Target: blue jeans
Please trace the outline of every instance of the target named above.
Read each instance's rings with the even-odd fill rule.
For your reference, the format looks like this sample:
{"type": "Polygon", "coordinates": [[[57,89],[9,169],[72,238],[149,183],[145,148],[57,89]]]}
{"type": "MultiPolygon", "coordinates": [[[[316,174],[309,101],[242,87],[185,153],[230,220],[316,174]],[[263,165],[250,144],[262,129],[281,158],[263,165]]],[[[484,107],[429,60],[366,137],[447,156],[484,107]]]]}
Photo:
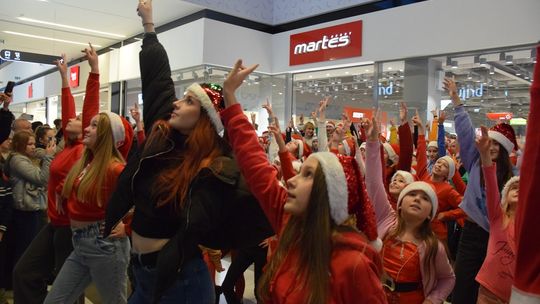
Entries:
{"type": "Polygon", "coordinates": [[[100,236],[99,224],[95,223],[84,228],[78,229],[73,229],[72,238],[74,249],[65,262],[55,280],[51,290],[43,303],[74,303],[90,283],[94,282],[104,304],[118,304],[127,302],[127,269],[130,247],[128,238],[117,238],[105,239],[100,236]]]}
{"type": "MultiPolygon", "coordinates": [[[[186,262],[173,285],[170,286],[161,297],[159,303],[166,304],[187,304],[191,303],[204,304],[214,304],[215,298],[214,287],[207,267],[202,258],[196,258],[186,262]]],[[[129,304],[144,304],[153,303],[154,292],[156,283],[157,273],[156,268],[150,268],[134,263],[133,266],[135,276],[136,286],[134,292],[129,300],[129,304]]]]}

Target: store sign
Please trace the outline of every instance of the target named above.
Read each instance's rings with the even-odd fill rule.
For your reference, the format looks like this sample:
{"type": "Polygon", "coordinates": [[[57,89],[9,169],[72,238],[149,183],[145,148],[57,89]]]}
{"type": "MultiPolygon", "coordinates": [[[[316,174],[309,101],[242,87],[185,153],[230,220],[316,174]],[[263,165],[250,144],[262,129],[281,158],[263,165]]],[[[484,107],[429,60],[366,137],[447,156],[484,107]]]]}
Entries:
{"type": "Polygon", "coordinates": [[[58,56],[54,56],[18,51],[4,49],[0,51],[0,55],[1,59],[8,61],[30,62],[35,63],[50,64],[54,64],[54,61],[58,59],[58,56]]]}
{"type": "Polygon", "coordinates": [[[498,113],[486,113],[486,117],[491,120],[495,121],[502,120],[511,120],[513,117],[513,113],[507,112],[502,112],[498,113]]]}
{"type": "Polygon", "coordinates": [[[309,63],[333,60],[345,58],[362,56],[362,20],[325,28],[296,34],[290,36],[290,65],[297,65],[309,63]]]}
{"type": "Polygon", "coordinates": [[[378,95],[384,96],[388,96],[393,94],[393,84],[391,81],[390,84],[387,86],[379,86],[378,89],[378,95]]]}
{"type": "Polygon", "coordinates": [[[480,86],[476,88],[464,87],[460,88],[458,92],[460,99],[465,100],[472,98],[478,97],[482,97],[483,95],[483,84],[480,84],[480,86]]]}
{"type": "Polygon", "coordinates": [[[73,88],[79,86],[80,67],[81,66],[75,65],[77,66],[73,66],[70,68],[69,79],[69,86],[73,88]]]}

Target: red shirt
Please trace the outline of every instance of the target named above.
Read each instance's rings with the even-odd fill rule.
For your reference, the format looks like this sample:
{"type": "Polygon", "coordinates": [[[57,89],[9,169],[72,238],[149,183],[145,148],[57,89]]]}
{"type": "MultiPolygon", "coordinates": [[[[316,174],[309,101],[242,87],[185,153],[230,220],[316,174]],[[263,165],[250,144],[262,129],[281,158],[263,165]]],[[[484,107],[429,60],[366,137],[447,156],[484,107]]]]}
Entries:
{"type": "MultiPolygon", "coordinates": [[[[57,154],[51,163],[49,176],[47,197],[48,199],[48,216],[53,226],[69,226],[69,219],[67,213],[59,214],[56,207],[56,197],[61,194],[63,187],[65,178],[75,163],[81,158],[84,147],[80,141],[70,143],[67,136],[66,127],[70,119],[76,118],[75,103],[69,87],[62,88],[62,95],[61,99],[62,109],[62,126],[64,137],[65,146],[63,150],[57,154]]],[[[89,125],[92,118],[99,113],[99,74],[90,73],[87,81],[86,92],[83,106],[82,125],[83,130],[89,125]]],[[[66,210],[64,199],[64,210],[66,210]]]]}
{"type": "Polygon", "coordinates": [[[69,217],[70,219],[80,221],[99,221],[105,219],[105,213],[108,201],[116,187],[118,177],[126,165],[119,163],[114,163],[110,165],[101,189],[101,206],[99,206],[97,202],[82,202],[77,199],[75,194],[78,189],[80,178],[75,180],[71,194],[67,204],[69,217]]]}

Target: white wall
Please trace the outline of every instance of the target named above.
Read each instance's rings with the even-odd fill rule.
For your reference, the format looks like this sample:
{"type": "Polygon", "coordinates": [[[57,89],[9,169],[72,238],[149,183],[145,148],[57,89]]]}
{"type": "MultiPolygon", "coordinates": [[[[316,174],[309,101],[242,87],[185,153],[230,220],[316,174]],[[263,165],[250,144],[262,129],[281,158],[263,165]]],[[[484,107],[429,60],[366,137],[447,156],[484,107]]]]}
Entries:
{"type": "Polygon", "coordinates": [[[259,64],[257,71],[262,72],[270,73],[272,69],[272,35],[270,34],[214,20],[205,19],[204,38],[204,54],[203,59],[204,63],[231,67],[237,59],[242,59],[245,65],[259,64]]]}
{"type": "Polygon", "coordinates": [[[8,81],[19,81],[14,79],[19,76],[19,80],[25,79],[37,74],[38,74],[51,68],[53,66],[51,65],[22,62],[13,62],[8,65],[0,70],[0,80],[4,82],[0,86],[0,87],[4,87],[8,81]]]}
{"type": "Polygon", "coordinates": [[[534,43],[539,40],[540,19],[537,15],[540,11],[540,1],[536,0],[431,0],[418,3],[380,11],[356,17],[349,18],[274,35],[272,44],[273,54],[273,73],[278,73],[345,64],[354,64],[367,61],[381,61],[484,49],[534,43]],[[363,55],[360,57],[289,67],[289,35],[348,22],[363,19],[363,55]]]}

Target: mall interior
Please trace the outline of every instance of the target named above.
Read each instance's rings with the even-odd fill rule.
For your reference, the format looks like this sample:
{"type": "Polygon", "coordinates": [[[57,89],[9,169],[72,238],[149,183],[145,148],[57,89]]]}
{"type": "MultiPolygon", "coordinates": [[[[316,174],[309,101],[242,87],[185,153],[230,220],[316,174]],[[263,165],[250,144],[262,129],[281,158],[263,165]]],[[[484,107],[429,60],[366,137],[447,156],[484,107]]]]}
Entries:
{"type": "MultiPolygon", "coordinates": [[[[389,135],[391,122],[399,122],[400,103],[405,102],[411,116],[417,111],[425,123],[433,120],[432,111],[446,110],[445,131],[456,134],[451,97],[444,88],[444,78],[455,79],[459,96],[478,134],[482,125],[490,127],[500,122],[510,123],[519,139],[526,135],[531,101],[530,90],[533,80],[540,26],[540,0],[310,0],[153,0],[153,21],[159,40],[167,51],[176,95],[181,96],[192,83],[208,82],[222,84],[237,59],[241,57],[246,65],[259,64],[258,68],[246,78],[236,94],[246,115],[255,114],[259,137],[268,127],[268,114],[262,105],[269,101],[279,121],[300,123],[301,115],[308,120],[323,99],[330,97],[325,118],[341,124],[345,112],[354,123],[370,117],[377,108],[382,110],[382,133],[389,135]]],[[[16,83],[9,109],[17,118],[24,114],[32,120],[51,125],[62,116],[61,99],[61,81],[53,61],[65,53],[68,61],[70,83],[77,114],[82,111],[90,69],[81,52],[90,42],[97,51],[100,71],[99,111],[110,111],[130,118],[130,108],[137,104],[144,117],[144,109],[139,58],[144,33],[140,17],[136,15],[137,0],[20,0],[14,1],[0,0],[3,9],[0,13],[0,92],[10,80],[16,83]]],[[[256,303],[253,281],[254,270],[252,266],[246,271],[244,303],[256,303]]],[[[94,285],[85,291],[86,303],[101,303],[94,285]]],[[[217,276],[218,285],[225,275],[224,271],[217,276]]],[[[8,303],[13,303],[12,295],[8,292],[8,303]]],[[[228,269],[229,257],[222,259],[228,269]]],[[[220,303],[227,303],[222,295],[220,303]]]]}

